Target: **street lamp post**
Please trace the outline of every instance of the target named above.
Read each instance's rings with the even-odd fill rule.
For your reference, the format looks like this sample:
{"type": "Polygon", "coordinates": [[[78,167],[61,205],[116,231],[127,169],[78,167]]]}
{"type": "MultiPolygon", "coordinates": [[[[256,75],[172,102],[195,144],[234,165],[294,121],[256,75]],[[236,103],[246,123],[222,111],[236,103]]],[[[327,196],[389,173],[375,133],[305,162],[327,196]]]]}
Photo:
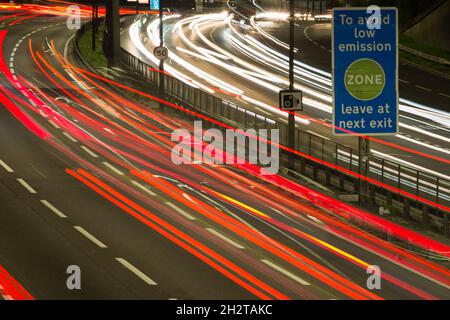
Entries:
{"type": "Polygon", "coordinates": [[[363,136],[358,136],[359,152],[359,166],[360,170],[359,175],[360,173],[360,202],[363,207],[367,207],[369,200],[369,186],[367,181],[365,177],[367,177],[369,173],[369,165],[370,147],[369,140],[363,136]]]}
{"type": "Polygon", "coordinates": [[[92,18],[91,22],[92,34],[92,50],[95,51],[96,49],[96,42],[97,24],[98,11],[97,6],[98,8],[97,0],[94,0],[92,4],[92,18]]]}
{"type": "MultiPolygon", "coordinates": [[[[160,69],[159,76],[159,89],[160,99],[163,99],[164,95],[165,87],[164,80],[164,60],[162,59],[160,60],[159,69],[160,69]]],[[[160,0],[159,7],[159,16],[160,26],[159,33],[160,41],[160,45],[161,49],[164,45],[163,18],[163,11],[162,0],[160,0]]],[[[164,108],[164,103],[160,102],[160,108],[164,108]]]]}
{"type": "MultiPolygon", "coordinates": [[[[290,0],[289,5],[290,14],[289,17],[289,90],[294,92],[294,80],[295,82],[294,73],[294,67],[295,45],[295,0],[290,0]]],[[[291,150],[295,149],[295,115],[294,111],[290,111],[288,115],[288,146],[291,150]]],[[[291,152],[289,152],[288,161],[288,166],[289,170],[295,170],[295,155],[291,152]]]]}

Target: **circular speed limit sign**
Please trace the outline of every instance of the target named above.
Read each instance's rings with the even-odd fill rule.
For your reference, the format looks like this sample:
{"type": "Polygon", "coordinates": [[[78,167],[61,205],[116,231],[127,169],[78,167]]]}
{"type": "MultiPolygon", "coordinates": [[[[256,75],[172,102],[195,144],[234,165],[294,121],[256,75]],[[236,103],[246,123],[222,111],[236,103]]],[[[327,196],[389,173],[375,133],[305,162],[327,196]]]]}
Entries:
{"type": "Polygon", "coordinates": [[[155,48],[153,53],[156,58],[160,60],[166,60],[168,57],[168,53],[169,53],[167,48],[163,46],[159,46],[155,48]]]}

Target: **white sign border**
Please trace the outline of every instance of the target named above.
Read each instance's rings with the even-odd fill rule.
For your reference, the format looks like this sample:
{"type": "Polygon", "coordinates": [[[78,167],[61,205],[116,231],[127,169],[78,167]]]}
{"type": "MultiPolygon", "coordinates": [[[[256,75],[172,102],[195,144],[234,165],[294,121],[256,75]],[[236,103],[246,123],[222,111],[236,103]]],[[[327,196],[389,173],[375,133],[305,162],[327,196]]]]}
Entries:
{"type": "Polygon", "coordinates": [[[397,109],[396,118],[396,132],[392,133],[348,133],[336,132],[335,119],[335,107],[334,74],[334,15],[335,11],[362,10],[367,10],[368,7],[336,7],[332,9],[331,36],[332,62],[332,117],[333,135],[338,136],[358,136],[362,137],[369,136],[391,136],[399,134],[399,106],[400,108],[399,101],[399,42],[398,7],[380,7],[380,10],[395,10],[396,12],[396,68],[395,74],[396,76],[395,82],[396,86],[396,104],[397,102],[396,111],[397,109]]]}

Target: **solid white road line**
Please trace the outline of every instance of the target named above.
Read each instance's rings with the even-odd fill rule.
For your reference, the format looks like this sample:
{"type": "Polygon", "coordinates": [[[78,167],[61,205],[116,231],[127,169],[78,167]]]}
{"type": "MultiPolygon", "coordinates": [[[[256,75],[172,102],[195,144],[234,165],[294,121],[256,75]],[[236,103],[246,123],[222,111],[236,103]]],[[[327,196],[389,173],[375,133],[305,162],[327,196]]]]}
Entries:
{"type": "Polygon", "coordinates": [[[41,203],[44,205],[54,213],[61,218],[66,218],[68,217],[59,210],[51,204],[46,200],[41,200],[41,203]]]}
{"type": "Polygon", "coordinates": [[[99,247],[102,248],[106,248],[108,247],[99,240],[91,234],[81,227],[79,226],[74,226],[74,228],[78,231],[84,236],[99,247]]]}
{"type": "Polygon", "coordinates": [[[158,284],[150,278],[141,271],[135,267],[123,258],[115,258],[117,261],[145,282],[149,285],[151,285],[153,286],[158,284]]]}
{"type": "Polygon", "coordinates": [[[125,174],[107,162],[102,162],[103,164],[111,170],[115,172],[115,173],[119,175],[123,175],[125,174]]]}
{"type": "Polygon", "coordinates": [[[303,285],[308,286],[310,285],[310,283],[293,274],[287,270],[275,264],[270,261],[265,259],[261,259],[261,263],[262,262],[276,270],[288,277],[303,285]]]}
{"type": "Polygon", "coordinates": [[[221,233],[211,228],[207,228],[205,229],[214,235],[218,237],[226,242],[239,249],[245,249],[243,246],[236,242],[230,239],[221,233]]]}
{"type": "Polygon", "coordinates": [[[4,161],[0,160],[0,164],[7,172],[12,173],[15,171],[9,167],[4,161]]]}
{"type": "Polygon", "coordinates": [[[170,202],[165,202],[166,205],[170,207],[174,210],[176,211],[189,220],[193,221],[197,219],[191,215],[183,210],[177,206],[173,204],[170,202]]]}
{"type": "Polygon", "coordinates": [[[415,87],[416,87],[423,90],[430,92],[433,90],[430,89],[419,85],[415,85],[415,87]]]}
{"type": "Polygon", "coordinates": [[[17,181],[28,191],[32,194],[36,194],[37,192],[24,180],[22,178],[18,178],[17,181]]]}
{"type": "Polygon", "coordinates": [[[156,196],[156,194],[138,182],[133,180],[132,179],[131,183],[141,189],[145,192],[152,196],[156,196]]]}
{"type": "Polygon", "coordinates": [[[71,41],[76,35],[76,33],[75,33],[66,41],[64,49],[64,56],[67,61],[68,59],[68,50],[69,44],[71,41]]]}
{"type": "Polygon", "coordinates": [[[95,158],[98,158],[98,155],[93,152],[88,148],[85,146],[81,146],[82,149],[91,156],[95,158]]]}

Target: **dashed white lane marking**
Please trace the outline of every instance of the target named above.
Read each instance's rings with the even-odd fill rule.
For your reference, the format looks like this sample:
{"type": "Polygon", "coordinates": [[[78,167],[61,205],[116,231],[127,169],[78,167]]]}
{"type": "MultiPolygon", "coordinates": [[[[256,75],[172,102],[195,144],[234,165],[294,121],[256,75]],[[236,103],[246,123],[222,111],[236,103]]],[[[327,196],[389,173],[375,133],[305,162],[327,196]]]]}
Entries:
{"type": "Polygon", "coordinates": [[[116,262],[117,261],[130,271],[140,278],[142,280],[149,285],[154,286],[158,284],[150,278],[141,271],[124,259],[122,258],[115,258],[116,262]]]}
{"type": "Polygon", "coordinates": [[[104,128],[104,130],[111,134],[115,135],[116,136],[118,135],[116,134],[112,131],[112,130],[108,128],[104,128]]]}
{"type": "Polygon", "coordinates": [[[9,167],[4,161],[0,160],[0,164],[7,172],[12,173],[15,171],[9,167]]]}
{"type": "Polygon", "coordinates": [[[323,224],[323,222],[319,219],[313,216],[309,215],[307,215],[308,218],[316,223],[321,224],[323,224]]]}
{"type": "Polygon", "coordinates": [[[167,300],[179,300],[176,298],[170,298],[167,300]]]}
{"type": "Polygon", "coordinates": [[[173,204],[170,202],[165,202],[165,204],[189,220],[193,221],[197,219],[191,215],[183,210],[177,206],[173,204]]]}
{"type": "Polygon", "coordinates": [[[75,229],[88,239],[99,247],[102,248],[107,248],[107,246],[91,234],[80,226],[74,226],[75,229]]]}
{"type": "Polygon", "coordinates": [[[82,149],[91,156],[95,158],[98,158],[98,155],[96,154],[88,148],[85,146],[81,146],[82,149]]]}
{"type": "Polygon", "coordinates": [[[131,183],[139,188],[143,191],[147,193],[152,196],[156,196],[157,195],[146,187],[139,183],[139,182],[132,180],[131,183]]]}
{"type": "Polygon", "coordinates": [[[404,80],[400,79],[398,80],[401,82],[407,84],[409,84],[409,81],[404,80]]]}
{"type": "Polygon", "coordinates": [[[261,263],[262,262],[269,266],[288,277],[303,285],[308,286],[310,285],[310,283],[297,276],[285,269],[275,264],[270,261],[265,259],[261,259],[261,263]]]}
{"type": "Polygon", "coordinates": [[[433,90],[430,89],[419,85],[415,85],[415,87],[416,87],[423,90],[430,92],[433,90]]]}
{"type": "Polygon", "coordinates": [[[239,249],[245,249],[245,247],[244,247],[238,243],[230,239],[221,233],[211,228],[206,228],[206,230],[216,236],[233,246],[239,249]]]}
{"type": "Polygon", "coordinates": [[[50,120],[49,119],[49,123],[54,127],[57,129],[61,129],[60,128],[57,124],[50,120]]]}
{"type": "Polygon", "coordinates": [[[46,200],[41,200],[41,203],[47,207],[49,209],[55,214],[61,218],[66,218],[68,217],[64,214],[50,203],[46,200]]]}
{"type": "Polygon", "coordinates": [[[75,143],[78,142],[78,141],[69,134],[67,132],[63,132],[64,137],[65,136],[71,141],[75,143]]]}
{"type": "Polygon", "coordinates": [[[107,162],[102,162],[104,165],[114,172],[119,175],[124,175],[124,173],[119,170],[112,165],[107,162]]]}
{"type": "Polygon", "coordinates": [[[441,95],[445,97],[450,98],[450,95],[448,95],[444,93],[439,93],[439,95],[441,95]]]}
{"type": "Polygon", "coordinates": [[[28,191],[32,194],[36,194],[37,193],[25,180],[21,178],[17,178],[17,181],[28,191]]]}

